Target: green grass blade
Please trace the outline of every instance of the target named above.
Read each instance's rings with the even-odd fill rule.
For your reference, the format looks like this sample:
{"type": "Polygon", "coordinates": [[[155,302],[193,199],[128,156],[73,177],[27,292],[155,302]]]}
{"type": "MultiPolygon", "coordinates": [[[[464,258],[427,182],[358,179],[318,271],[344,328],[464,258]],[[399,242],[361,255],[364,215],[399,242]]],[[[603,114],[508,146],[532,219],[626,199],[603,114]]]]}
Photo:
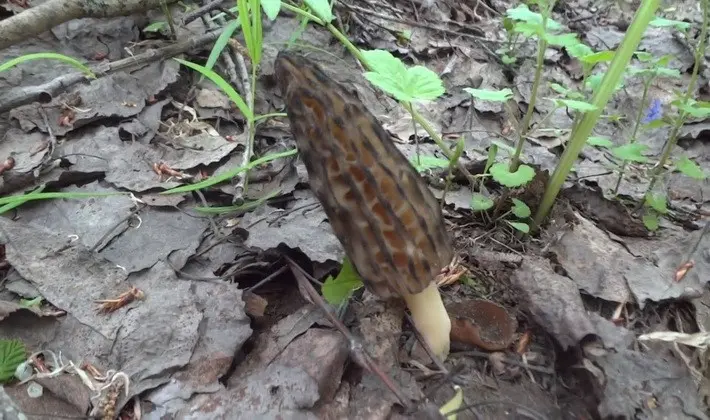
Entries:
{"type": "Polygon", "coordinates": [[[198,64],[190,62],[185,60],[174,58],[178,62],[199,72],[208,78],[227,94],[230,99],[234,102],[245,117],[249,120],[253,120],[253,113],[241,97],[232,86],[219,75],[212,70],[198,64]]]}
{"type": "Polygon", "coordinates": [[[71,65],[84,73],[91,78],[96,78],[95,74],[86,66],[79,61],[71,57],[56,53],[46,52],[48,53],[37,53],[29,54],[18,57],[0,65],[0,72],[7,70],[19,64],[33,60],[44,59],[52,59],[61,61],[71,65]]]}
{"type": "Polygon", "coordinates": [[[214,214],[231,213],[251,210],[252,209],[258,207],[268,200],[281,194],[281,190],[277,189],[258,199],[253,201],[247,202],[241,205],[233,206],[209,207],[196,207],[195,210],[202,213],[210,214],[214,214]]]}
{"type": "Polygon", "coordinates": [[[253,161],[246,165],[238,167],[228,172],[218,176],[212,177],[198,183],[183,186],[175,188],[159,193],[163,195],[182,193],[203,189],[230,179],[242,172],[249,170],[264,163],[281,158],[291,156],[297,154],[297,149],[292,149],[287,151],[268,155],[253,161]]]}

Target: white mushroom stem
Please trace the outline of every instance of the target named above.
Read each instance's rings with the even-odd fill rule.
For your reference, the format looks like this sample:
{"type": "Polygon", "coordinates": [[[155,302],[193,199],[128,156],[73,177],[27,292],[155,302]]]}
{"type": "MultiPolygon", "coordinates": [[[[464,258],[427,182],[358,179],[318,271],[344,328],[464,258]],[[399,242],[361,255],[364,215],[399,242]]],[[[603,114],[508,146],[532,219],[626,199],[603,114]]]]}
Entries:
{"type": "Polygon", "coordinates": [[[445,360],[449,353],[450,349],[450,339],[451,323],[450,318],[445,308],[436,284],[433,282],[419,294],[407,295],[403,297],[410,311],[414,324],[425,340],[435,355],[441,360],[445,360]]]}

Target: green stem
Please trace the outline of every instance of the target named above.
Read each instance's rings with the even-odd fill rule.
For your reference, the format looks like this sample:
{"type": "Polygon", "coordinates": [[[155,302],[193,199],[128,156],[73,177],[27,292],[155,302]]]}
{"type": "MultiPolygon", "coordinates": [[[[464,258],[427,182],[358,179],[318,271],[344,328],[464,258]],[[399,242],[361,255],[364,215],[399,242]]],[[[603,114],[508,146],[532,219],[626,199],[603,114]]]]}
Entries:
{"type": "Polygon", "coordinates": [[[603,110],[614,92],[614,88],[622,76],[634,52],[638,46],[645,30],[659,6],[660,0],[644,0],[637,12],[602,81],[601,85],[593,97],[591,103],[595,106],[595,110],[585,113],[572,132],[571,141],[562,156],[558,165],[552,175],[533,220],[532,229],[538,229],[552,207],[557,196],[565,180],[603,110]]]}
{"type": "MultiPolygon", "coordinates": [[[[518,131],[519,136],[515,151],[510,164],[510,172],[515,172],[518,168],[520,155],[521,155],[525,140],[535,108],[538,91],[542,77],[545,53],[547,46],[547,42],[544,36],[538,36],[538,51],[536,65],[536,69],[529,104],[525,115],[518,131]]],[[[547,16],[547,12],[543,16],[543,28],[546,28],[547,16]]]]}
{"type": "MultiPolygon", "coordinates": [[[[638,113],[637,114],[633,132],[630,139],[629,144],[636,143],[638,130],[641,124],[641,120],[644,114],[646,107],[646,101],[650,85],[654,78],[649,76],[649,79],[644,82],[644,88],[638,113]]],[[[617,195],[619,188],[625,172],[626,167],[628,162],[625,159],[622,163],[617,181],[613,191],[613,195],[617,195]]]]}

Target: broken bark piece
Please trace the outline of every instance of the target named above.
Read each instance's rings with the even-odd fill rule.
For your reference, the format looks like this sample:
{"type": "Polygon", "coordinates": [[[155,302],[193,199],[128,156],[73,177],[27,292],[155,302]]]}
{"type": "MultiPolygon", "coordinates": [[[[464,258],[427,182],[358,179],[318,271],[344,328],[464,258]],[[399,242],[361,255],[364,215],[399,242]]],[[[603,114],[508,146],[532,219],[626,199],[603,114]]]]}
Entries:
{"type": "Polygon", "coordinates": [[[411,313],[414,323],[436,356],[444,360],[449,354],[451,323],[434,280],[453,258],[454,253],[450,238],[446,230],[439,204],[424,181],[402,153],[396,148],[389,135],[359,99],[330,78],[314,63],[298,55],[281,51],[276,59],[275,72],[278,83],[283,93],[292,132],[309,175],[310,186],[321,203],[335,233],[367,288],[380,298],[403,297],[411,313]]]}

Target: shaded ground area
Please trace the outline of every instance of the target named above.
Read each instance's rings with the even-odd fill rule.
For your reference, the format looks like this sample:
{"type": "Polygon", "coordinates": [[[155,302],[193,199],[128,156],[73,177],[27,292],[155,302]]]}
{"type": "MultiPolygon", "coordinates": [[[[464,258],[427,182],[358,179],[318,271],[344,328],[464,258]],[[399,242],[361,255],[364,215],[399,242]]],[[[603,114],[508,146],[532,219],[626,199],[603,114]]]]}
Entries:
{"type": "MultiPolygon", "coordinates": [[[[649,184],[640,164],[630,166],[614,197],[618,177],[613,156],[602,148],[586,146],[543,231],[532,237],[519,235],[502,217],[514,197],[535,209],[572,126],[571,114],[539,99],[522,161],[536,168],[536,179],[523,189],[508,190],[490,181],[483,186],[499,204],[493,212],[471,212],[471,190],[462,176],[445,196],[444,216],[466,275],[441,284],[441,294],[458,329],[445,366],[432,365],[419,345],[400,301],[383,301],[360,289],[337,314],[356,339],[343,336],[295,277],[289,258],[319,282],[336,273],[345,254],[308,184],[304,164],[295,156],[271,161],[250,172],[247,192],[231,182],[193,194],[163,195],[159,192],[241,166],[247,141],[244,119],[221,90],[167,56],[156,59],[149,53],[171,44],[161,36],[140,31],[162,17],[161,13],[106,19],[76,19],[0,52],[0,63],[30,52],[55,51],[95,64],[139,57],[133,65],[91,81],[67,83],[46,103],[35,102],[32,88],[67,79],[76,70],[62,63],[40,60],[0,73],[0,159],[14,157],[15,165],[0,177],[1,196],[29,192],[44,184],[45,190],[90,193],[132,192],[77,200],[36,200],[3,215],[0,221],[3,254],[0,299],[0,338],[18,338],[33,352],[44,351],[38,361],[64,371],[3,387],[6,395],[32,419],[118,412],[125,418],[271,418],[441,418],[438,409],[462,387],[464,402],[458,418],[692,418],[707,419],[706,328],[709,324],[710,237],[706,231],[708,184],[671,172],[665,180],[670,212],[658,231],[650,234],[634,211],[649,184]],[[254,208],[222,215],[200,212],[195,208],[261,200],[254,208]],[[365,352],[375,360],[404,401],[358,358],[365,352]],[[100,301],[120,298],[131,302],[108,314],[100,301]],[[34,382],[44,389],[40,399],[28,396],[34,382]],[[32,307],[19,301],[39,297],[44,300],[32,307]],[[693,266],[679,278],[679,268],[693,266]]],[[[452,145],[463,134],[465,167],[474,174],[482,173],[492,142],[513,147],[512,126],[529,104],[535,58],[534,43],[519,44],[515,66],[505,66],[495,52],[506,40],[501,25],[507,2],[360,1],[335,3],[340,25],[361,49],[385,49],[411,63],[424,65],[441,75],[448,93],[419,110],[452,145]],[[513,89],[516,109],[473,99],[465,88],[513,89]]],[[[297,34],[299,49],[340,83],[355,92],[409,159],[418,153],[411,117],[394,101],[371,86],[352,57],[323,30],[284,13],[266,25],[256,101],[258,114],[283,111],[283,99],[275,86],[273,62],[279,50],[297,34]]],[[[596,50],[617,48],[634,10],[626,2],[560,2],[553,16],[596,50]]],[[[648,28],[639,49],[659,56],[669,54],[682,79],[653,83],[648,94],[667,105],[674,90],[683,90],[694,62],[691,47],[667,28],[648,28]]],[[[294,148],[286,118],[268,118],[256,128],[257,157],[294,148]]],[[[178,41],[192,40],[181,57],[204,64],[215,38],[203,20],[178,26],[178,41]]],[[[581,81],[580,65],[561,50],[548,50],[544,80],[574,87],[581,81]]],[[[700,120],[684,125],[679,150],[708,171],[707,121],[700,120]]],[[[638,81],[630,80],[604,113],[633,120],[639,109],[642,89],[638,81]]],[[[240,49],[235,46],[217,67],[234,86],[243,86],[240,49]]],[[[595,126],[595,134],[623,144],[630,128],[609,117],[595,126]]],[[[647,156],[659,156],[670,129],[645,130],[638,141],[648,146],[647,156]]],[[[700,25],[696,1],[674,2],[672,18],[700,25]]],[[[437,146],[417,130],[419,154],[442,158],[437,146]]],[[[445,171],[433,169],[422,173],[440,198],[445,171]]],[[[702,63],[697,99],[707,97],[707,65],[702,63]]],[[[0,16],[9,16],[20,5],[0,5],[0,16]]],[[[546,84],[541,97],[552,95],[546,84]]]]}

